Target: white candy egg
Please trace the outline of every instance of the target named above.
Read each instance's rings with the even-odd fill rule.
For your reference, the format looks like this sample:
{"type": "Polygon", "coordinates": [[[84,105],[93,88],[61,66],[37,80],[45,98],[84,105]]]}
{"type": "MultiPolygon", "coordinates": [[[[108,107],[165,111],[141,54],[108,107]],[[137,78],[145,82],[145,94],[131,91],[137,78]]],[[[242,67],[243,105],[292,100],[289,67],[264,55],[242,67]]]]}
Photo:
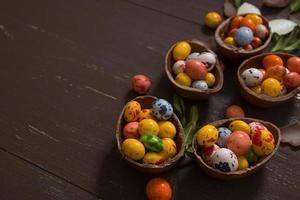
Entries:
{"type": "Polygon", "coordinates": [[[180,73],[184,72],[185,66],[185,61],[181,60],[179,60],[175,62],[172,68],[173,73],[176,75],[180,73]]]}
{"type": "Polygon", "coordinates": [[[187,60],[198,59],[200,55],[200,53],[198,52],[193,52],[195,53],[191,53],[186,59],[187,60]]]}
{"type": "Polygon", "coordinates": [[[221,148],[217,150],[216,151],[212,157],[213,167],[223,172],[227,172],[236,171],[238,168],[238,160],[236,155],[230,150],[226,148],[221,148]]]}
{"type": "Polygon", "coordinates": [[[208,71],[210,71],[215,67],[216,63],[216,57],[213,53],[207,52],[203,52],[203,54],[202,52],[198,58],[199,60],[207,66],[208,71]]]}
{"type": "Polygon", "coordinates": [[[241,76],[245,82],[246,85],[250,87],[256,86],[260,84],[263,79],[263,75],[261,71],[259,69],[255,68],[248,68],[250,69],[246,69],[241,75],[241,76]]]}

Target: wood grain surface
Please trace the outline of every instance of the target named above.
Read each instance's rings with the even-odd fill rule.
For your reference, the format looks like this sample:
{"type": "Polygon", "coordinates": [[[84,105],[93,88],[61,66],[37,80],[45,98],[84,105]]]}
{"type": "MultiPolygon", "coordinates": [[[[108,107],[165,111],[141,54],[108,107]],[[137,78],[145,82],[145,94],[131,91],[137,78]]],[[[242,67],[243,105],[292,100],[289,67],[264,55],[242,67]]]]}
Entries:
{"type": "MultiPolygon", "coordinates": [[[[25,1],[3,0],[0,5],[0,95],[0,151],[1,165],[0,200],[25,199],[138,199],[145,199],[145,185],[152,176],[139,173],[127,166],[118,153],[114,136],[117,118],[124,104],[137,95],[130,90],[130,76],[141,73],[150,76],[153,84],[149,94],[171,100],[173,92],[164,73],[164,57],[168,48],[177,41],[195,38],[213,45],[213,31],[203,26],[203,18],[206,12],[213,10],[221,12],[223,1],[200,0],[181,1],[159,0],[144,1],[136,0],[74,0],[70,1],[50,0],[46,1],[30,0],[25,1]]],[[[192,160],[186,160],[178,167],[161,175],[171,182],[174,193],[173,199],[299,199],[300,179],[300,154],[283,145],[279,151],[263,170],[247,178],[231,182],[221,182],[206,176],[192,160]]],[[[248,117],[259,118],[283,126],[296,119],[300,119],[300,100],[296,98],[290,103],[270,109],[262,109],[250,105],[240,96],[236,82],[236,66],[226,62],[224,89],[208,100],[193,102],[198,104],[200,109],[200,119],[202,124],[223,118],[226,107],[234,103],[243,106],[248,117]]],[[[269,19],[287,16],[287,9],[269,9],[263,8],[263,12],[269,19]]],[[[255,5],[260,5],[260,1],[254,1],[255,5]]]]}

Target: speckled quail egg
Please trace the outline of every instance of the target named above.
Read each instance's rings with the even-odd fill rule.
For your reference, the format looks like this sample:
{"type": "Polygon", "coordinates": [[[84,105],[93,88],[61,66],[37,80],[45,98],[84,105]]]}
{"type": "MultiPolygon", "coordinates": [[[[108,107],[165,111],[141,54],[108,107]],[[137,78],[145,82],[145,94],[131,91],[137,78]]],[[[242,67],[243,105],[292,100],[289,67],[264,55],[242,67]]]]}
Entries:
{"type": "Polygon", "coordinates": [[[263,79],[263,75],[261,71],[259,69],[255,68],[248,68],[250,69],[246,69],[241,75],[241,76],[245,82],[246,85],[250,87],[256,86],[260,84],[263,79]]]}
{"type": "Polygon", "coordinates": [[[172,106],[167,100],[163,99],[158,99],[154,101],[152,105],[152,112],[155,117],[160,120],[165,120],[170,119],[173,113],[173,108],[172,106]]]}
{"type": "Polygon", "coordinates": [[[226,148],[220,148],[213,154],[212,159],[213,167],[223,172],[227,172],[236,171],[238,168],[238,160],[236,155],[230,150],[226,148]]]}

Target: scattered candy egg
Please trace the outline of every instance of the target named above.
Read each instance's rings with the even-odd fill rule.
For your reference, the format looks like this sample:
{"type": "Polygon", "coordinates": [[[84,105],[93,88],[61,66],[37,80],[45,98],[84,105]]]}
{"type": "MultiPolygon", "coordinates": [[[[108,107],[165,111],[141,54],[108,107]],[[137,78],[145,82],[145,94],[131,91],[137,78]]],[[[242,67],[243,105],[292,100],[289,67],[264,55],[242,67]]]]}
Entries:
{"type": "Polygon", "coordinates": [[[243,79],[246,85],[250,87],[255,86],[260,84],[263,79],[263,75],[259,69],[255,68],[249,68],[242,72],[241,76],[243,79]]]}
{"type": "Polygon", "coordinates": [[[176,75],[180,73],[184,72],[185,66],[185,61],[181,60],[179,60],[175,62],[172,68],[173,73],[176,75]]]}
{"type": "Polygon", "coordinates": [[[241,23],[244,18],[243,16],[236,16],[236,18],[235,16],[231,22],[231,29],[238,28],[239,28],[241,23]]]}
{"type": "Polygon", "coordinates": [[[140,121],[144,119],[154,119],[152,115],[152,109],[142,109],[138,115],[138,121],[140,121]]]}
{"type": "Polygon", "coordinates": [[[261,40],[265,40],[268,36],[269,35],[269,31],[267,27],[265,25],[261,24],[259,24],[258,26],[257,24],[255,31],[255,35],[261,39],[261,40]]]}
{"type": "Polygon", "coordinates": [[[167,120],[172,117],[173,112],[173,108],[171,104],[167,101],[163,99],[158,99],[154,101],[152,105],[153,114],[157,119],[162,120],[167,120]]]}
{"type": "Polygon", "coordinates": [[[255,92],[257,94],[261,94],[262,93],[262,89],[261,85],[258,85],[251,88],[251,90],[255,92]]]}
{"type": "Polygon", "coordinates": [[[224,43],[230,46],[235,46],[236,45],[233,37],[227,37],[224,39],[224,43]]]}
{"type": "Polygon", "coordinates": [[[257,161],[258,159],[258,157],[255,153],[252,147],[251,147],[245,155],[244,155],[248,162],[249,163],[253,163],[257,161]]]}
{"type": "Polygon", "coordinates": [[[194,52],[190,54],[186,59],[187,60],[191,60],[196,59],[196,61],[199,57],[201,53],[197,52],[194,52]]]}
{"type": "Polygon", "coordinates": [[[235,120],[231,122],[229,126],[229,128],[232,132],[237,131],[243,131],[250,135],[251,130],[249,125],[245,122],[241,120],[235,120]]]}
{"type": "MultiPolygon", "coordinates": [[[[238,29],[236,28],[234,28],[230,30],[228,34],[228,36],[232,38],[232,40],[234,40],[233,37],[234,39],[235,33],[236,33],[238,29]]],[[[233,42],[234,44],[234,41],[233,42]]],[[[229,45],[230,45],[230,44],[229,43],[229,45]]]]}
{"type": "Polygon", "coordinates": [[[270,55],[268,55],[263,58],[263,68],[267,70],[268,68],[273,67],[278,65],[283,66],[284,66],[283,60],[281,59],[282,58],[276,55],[272,54],[270,55]]]}
{"type": "Polygon", "coordinates": [[[129,122],[136,121],[138,118],[138,116],[141,110],[141,105],[136,101],[130,101],[130,103],[129,101],[125,107],[124,113],[124,117],[125,121],[129,122]]]}
{"type": "Polygon", "coordinates": [[[206,67],[208,71],[211,71],[215,66],[217,61],[216,57],[213,53],[209,52],[202,52],[197,59],[203,63],[206,67]]]}
{"type": "Polygon", "coordinates": [[[244,155],[249,149],[251,145],[251,140],[249,136],[246,132],[242,131],[234,131],[228,138],[227,143],[227,147],[232,151],[238,156],[244,155]]]}
{"type": "Polygon", "coordinates": [[[141,136],[140,141],[141,142],[142,142],[147,150],[155,152],[159,152],[163,150],[163,143],[162,141],[158,136],[150,134],[145,134],[141,136]]]}
{"type": "Polygon", "coordinates": [[[215,83],[216,79],[213,73],[207,73],[205,77],[205,80],[208,86],[208,87],[212,87],[215,83]]]}
{"type": "Polygon", "coordinates": [[[246,50],[249,51],[253,50],[253,46],[250,44],[247,45],[242,48],[246,50]]]}
{"type": "Polygon", "coordinates": [[[269,78],[265,79],[262,83],[262,92],[267,95],[270,96],[274,97],[279,96],[279,95],[281,91],[281,86],[280,82],[276,79],[272,78],[269,78]]]}
{"type": "Polygon", "coordinates": [[[236,105],[233,105],[229,106],[226,110],[226,118],[242,117],[246,116],[245,115],[244,111],[243,110],[240,106],[236,105]]]}
{"type": "Polygon", "coordinates": [[[177,151],[176,143],[171,139],[169,138],[163,138],[162,140],[163,146],[163,150],[159,153],[163,156],[164,160],[166,160],[170,158],[172,158],[176,155],[177,151]]]}
{"type": "Polygon", "coordinates": [[[288,69],[292,72],[296,72],[300,74],[300,58],[298,57],[292,57],[287,60],[287,65],[288,69]]]}
{"type": "Polygon", "coordinates": [[[253,37],[253,39],[251,43],[251,44],[254,49],[257,48],[262,45],[262,40],[258,37],[253,37]]]}
{"type": "Polygon", "coordinates": [[[262,130],[252,135],[252,146],[255,153],[260,156],[265,156],[271,154],[275,147],[275,141],[273,136],[271,132],[267,130],[262,130]]]}
{"type": "Polygon", "coordinates": [[[162,155],[156,152],[147,152],[143,158],[143,163],[146,164],[160,165],[161,164],[164,162],[164,159],[162,155]]]}
{"type": "Polygon", "coordinates": [[[161,138],[169,138],[173,139],[175,137],[176,133],[176,128],[172,122],[168,121],[160,121],[159,123],[158,121],[159,128],[159,132],[158,136],[161,138]]]}
{"type": "Polygon", "coordinates": [[[135,75],[134,77],[133,75],[132,82],[132,86],[133,90],[139,94],[146,94],[149,90],[151,85],[151,81],[150,80],[147,76],[143,75],[135,75]]]}
{"type": "Polygon", "coordinates": [[[238,170],[240,170],[245,169],[249,167],[249,164],[247,160],[244,156],[239,156],[237,157],[238,161],[238,170]]]}
{"type": "Polygon", "coordinates": [[[204,160],[207,164],[211,165],[213,164],[212,161],[212,157],[215,152],[219,149],[221,148],[218,145],[214,144],[213,146],[205,148],[206,147],[202,147],[201,150],[201,154],[204,160]]]}
{"type": "Polygon", "coordinates": [[[291,72],[287,74],[286,74],[283,80],[284,84],[286,87],[287,88],[295,88],[299,86],[300,86],[300,75],[296,72],[291,72]]]}
{"type": "Polygon", "coordinates": [[[159,127],[156,121],[152,119],[143,119],[145,120],[141,120],[139,123],[138,132],[139,130],[140,135],[147,134],[149,134],[158,135],[159,131],[159,127]]]}
{"type": "Polygon", "coordinates": [[[200,146],[205,147],[209,147],[213,146],[213,145],[218,139],[218,132],[217,128],[212,125],[208,124],[199,129],[196,134],[197,134],[197,141],[200,146]]]}
{"type": "Polygon", "coordinates": [[[221,23],[222,19],[220,15],[216,12],[209,12],[205,17],[205,23],[208,27],[213,28],[215,28],[221,23]]]}
{"type": "Polygon", "coordinates": [[[217,169],[223,172],[227,172],[236,171],[238,168],[238,160],[236,156],[231,150],[224,148],[220,148],[213,154],[212,158],[213,166],[217,169]]]}
{"type": "Polygon", "coordinates": [[[246,17],[241,21],[240,26],[241,27],[247,27],[253,31],[252,34],[255,30],[256,26],[254,22],[251,20],[253,19],[247,18],[246,17]]]}
{"type": "Polygon", "coordinates": [[[254,23],[256,25],[262,24],[263,22],[262,18],[259,16],[255,14],[249,14],[244,17],[247,19],[251,19],[254,23]]]}
{"type": "Polygon", "coordinates": [[[249,123],[249,125],[251,130],[251,134],[250,134],[252,138],[252,135],[257,133],[258,132],[262,130],[267,130],[267,129],[264,125],[259,122],[253,122],[249,123]]]}
{"type": "Polygon", "coordinates": [[[201,61],[197,60],[193,59],[195,60],[190,60],[186,61],[186,65],[185,72],[191,79],[196,80],[200,80],[204,79],[208,71],[206,67],[201,61]]]}
{"type": "Polygon", "coordinates": [[[191,50],[191,47],[189,43],[184,41],[178,43],[177,44],[173,50],[173,56],[174,60],[182,60],[186,59],[186,57],[190,54],[191,50]]]}
{"type": "Polygon", "coordinates": [[[169,183],[165,179],[161,178],[153,178],[147,183],[146,190],[146,194],[148,199],[151,200],[171,200],[172,198],[172,189],[169,183]]]}
{"type": "Polygon", "coordinates": [[[251,43],[253,39],[253,33],[251,29],[247,27],[242,27],[238,29],[236,33],[234,38],[236,43],[241,46],[245,46],[251,43]]]}
{"type": "Polygon", "coordinates": [[[266,71],[266,77],[269,78],[274,78],[280,81],[281,81],[284,76],[285,76],[286,72],[286,68],[282,66],[278,65],[277,66],[269,67],[266,71]]]}
{"type": "Polygon", "coordinates": [[[190,87],[192,82],[191,78],[185,73],[180,73],[176,76],[175,81],[175,82],[179,84],[180,85],[188,87],[190,87]]]}
{"type": "Polygon", "coordinates": [[[130,122],[124,126],[123,131],[123,136],[125,139],[129,138],[133,138],[138,139],[140,135],[139,136],[138,127],[139,123],[137,122],[130,122]]]}
{"type": "Polygon", "coordinates": [[[202,80],[198,80],[196,81],[195,81],[192,83],[192,87],[198,89],[202,91],[204,91],[208,89],[208,85],[207,85],[206,81],[202,80]]]}
{"type": "Polygon", "coordinates": [[[230,131],[231,130],[225,127],[220,127],[219,129],[218,127],[218,132],[219,136],[217,142],[218,145],[222,148],[222,147],[226,147],[227,144],[227,140],[228,138],[232,132],[230,131]]]}
{"type": "Polygon", "coordinates": [[[124,141],[121,146],[121,149],[124,154],[128,157],[134,160],[140,160],[144,157],[145,153],[145,149],[143,144],[139,141],[135,139],[131,138],[125,140],[124,141]]]}

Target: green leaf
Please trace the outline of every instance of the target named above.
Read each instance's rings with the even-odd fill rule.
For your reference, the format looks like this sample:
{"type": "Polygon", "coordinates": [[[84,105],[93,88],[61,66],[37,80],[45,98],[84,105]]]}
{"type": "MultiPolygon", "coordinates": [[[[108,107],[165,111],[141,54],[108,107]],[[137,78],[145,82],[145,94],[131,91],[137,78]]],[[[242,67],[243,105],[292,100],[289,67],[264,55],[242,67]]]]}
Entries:
{"type": "Polygon", "coordinates": [[[283,49],[285,47],[284,40],[284,36],[279,36],[278,34],[278,39],[275,39],[278,41],[275,41],[275,45],[274,46],[271,50],[273,52],[279,51],[283,49]]]}
{"type": "Polygon", "coordinates": [[[192,141],[195,134],[198,128],[195,122],[194,121],[190,121],[186,126],[184,129],[185,135],[185,149],[186,151],[191,153],[192,151],[192,141]]]}
{"type": "Polygon", "coordinates": [[[235,7],[238,8],[242,5],[241,4],[245,2],[245,0],[234,0],[235,7]]]}
{"type": "Polygon", "coordinates": [[[190,109],[189,117],[189,121],[191,121],[195,122],[196,125],[199,119],[199,113],[197,105],[192,105],[190,109]]]}
{"type": "Polygon", "coordinates": [[[182,97],[178,96],[179,102],[179,103],[181,107],[182,112],[185,113],[186,112],[185,105],[184,101],[183,101],[182,97]]]}
{"type": "Polygon", "coordinates": [[[298,12],[300,9],[300,0],[292,0],[291,4],[290,5],[290,11],[291,13],[298,12]]]}
{"type": "Polygon", "coordinates": [[[271,50],[272,52],[277,51],[283,51],[286,47],[291,45],[294,44],[299,37],[299,26],[295,27],[291,33],[286,35],[280,35],[276,33],[273,34],[272,40],[275,44],[271,50]]]}
{"type": "Polygon", "coordinates": [[[297,41],[289,46],[288,46],[283,49],[285,51],[289,51],[287,52],[292,51],[300,50],[300,39],[297,40],[297,41]]]}
{"type": "Polygon", "coordinates": [[[176,113],[181,119],[183,114],[179,101],[179,99],[177,94],[174,94],[173,97],[173,104],[175,113],[176,113]]]}

